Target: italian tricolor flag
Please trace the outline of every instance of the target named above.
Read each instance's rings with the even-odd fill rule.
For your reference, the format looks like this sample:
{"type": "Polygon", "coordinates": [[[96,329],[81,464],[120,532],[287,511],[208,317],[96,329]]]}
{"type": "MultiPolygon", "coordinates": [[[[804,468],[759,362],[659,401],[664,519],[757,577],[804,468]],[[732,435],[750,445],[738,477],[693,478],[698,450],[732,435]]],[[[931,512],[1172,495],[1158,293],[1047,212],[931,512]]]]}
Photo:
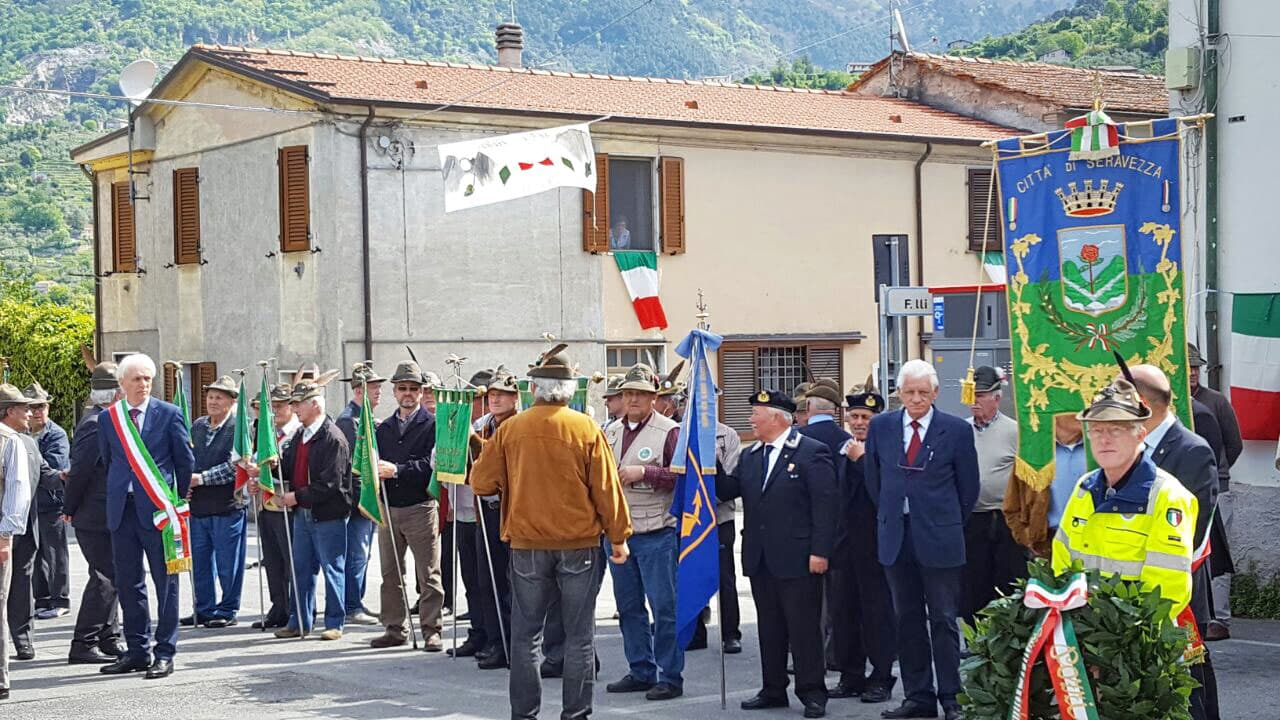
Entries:
{"type": "Polygon", "coordinates": [[[1280,294],[1235,294],[1233,302],[1230,378],[1231,399],[1239,420],[1242,437],[1246,439],[1275,441],[1280,433],[1280,294]]]}
{"type": "Polygon", "coordinates": [[[613,253],[623,280],[632,299],[637,318],[642,329],[665,329],[668,325],[659,296],[659,278],[657,268],[657,253],[650,251],[614,251],[613,253]]]}

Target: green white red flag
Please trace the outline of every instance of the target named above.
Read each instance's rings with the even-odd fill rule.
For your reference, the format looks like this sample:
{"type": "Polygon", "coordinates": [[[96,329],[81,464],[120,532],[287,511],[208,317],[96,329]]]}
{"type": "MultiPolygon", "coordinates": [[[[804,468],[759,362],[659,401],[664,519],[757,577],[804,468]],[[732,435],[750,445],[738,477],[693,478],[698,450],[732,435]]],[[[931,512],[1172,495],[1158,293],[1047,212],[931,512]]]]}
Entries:
{"type": "Polygon", "coordinates": [[[253,453],[252,437],[249,425],[249,419],[244,382],[242,376],[238,391],[232,453],[232,461],[235,467],[235,491],[240,491],[248,482],[249,476],[241,461],[252,457],[253,453]]]}
{"type": "Polygon", "coordinates": [[[1237,294],[1233,297],[1230,372],[1231,401],[1238,416],[1242,439],[1275,441],[1280,433],[1280,294],[1237,294]]]}
{"type": "Polygon", "coordinates": [[[631,298],[641,329],[665,329],[668,325],[664,310],[659,297],[659,278],[657,266],[657,253],[652,251],[614,251],[613,254],[624,283],[631,298]]]}

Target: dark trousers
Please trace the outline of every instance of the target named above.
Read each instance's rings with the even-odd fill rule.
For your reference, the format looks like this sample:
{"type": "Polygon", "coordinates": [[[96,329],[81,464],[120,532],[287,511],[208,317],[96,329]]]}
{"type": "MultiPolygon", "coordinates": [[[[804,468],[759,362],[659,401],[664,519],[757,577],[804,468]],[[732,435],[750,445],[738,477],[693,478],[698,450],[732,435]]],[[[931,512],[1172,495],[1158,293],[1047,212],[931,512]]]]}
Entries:
{"type": "Polygon", "coordinates": [[[836,665],[841,675],[840,683],[856,688],[864,688],[869,684],[893,684],[892,666],[897,654],[897,632],[892,600],[884,568],[878,562],[875,510],[868,499],[856,507],[849,524],[849,547],[827,575],[827,604],[831,612],[832,648],[836,665]],[[871,675],[865,674],[868,660],[871,664],[871,675]]]}
{"type": "Polygon", "coordinates": [[[483,553],[479,547],[478,522],[455,521],[451,523],[457,530],[458,573],[461,580],[461,588],[455,588],[455,594],[459,589],[463,593],[470,618],[469,622],[468,639],[483,647],[489,640],[484,623],[480,593],[481,588],[479,577],[483,553]]]}
{"type": "Polygon", "coordinates": [[[956,697],[960,690],[959,662],[960,648],[957,620],[961,595],[961,568],[929,568],[918,564],[910,530],[910,520],[904,519],[904,537],[901,551],[895,563],[886,567],[886,575],[890,589],[897,623],[899,660],[905,698],[929,707],[940,701],[944,708],[959,706],[956,697]],[[934,686],[934,672],[938,678],[936,693],[934,686]]]}
{"type": "MultiPolygon", "coordinates": [[[[732,519],[718,524],[717,530],[719,541],[719,589],[718,593],[720,633],[722,640],[741,640],[739,602],[736,585],[736,572],[734,548],[736,539],[736,521],[732,519]]],[[[707,631],[706,622],[709,612],[705,610],[698,618],[691,645],[705,645],[707,640],[707,631]]]]}
{"type": "Polygon", "coordinates": [[[483,522],[476,522],[478,600],[483,619],[482,623],[488,644],[500,643],[505,652],[510,634],[511,606],[511,594],[508,570],[510,564],[508,547],[501,539],[500,526],[501,518],[497,502],[491,503],[478,498],[479,512],[483,514],[483,522]],[[495,602],[495,583],[497,598],[495,602]]]}
{"type": "Polygon", "coordinates": [[[751,589],[756,608],[763,684],[762,694],[773,699],[785,699],[788,684],[787,657],[789,648],[793,659],[796,679],[795,695],[803,701],[816,701],[825,705],[827,695],[821,622],[822,604],[822,576],[813,575],[797,578],[776,578],[766,571],[750,577],[751,589]]]}
{"type": "Polygon", "coordinates": [[[34,612],[33,574],[38,554],[38,535],[30,532],[30,526],[36,524],[33,519],[26,534],[12,536],[11,541],[11,553],[9,564],[11,571],[9,592],[7,600],[7,620],[11,641],[16,648],[32,645],[31,629],[33,624],[34,612]]]}
{"type": "Polygon", "coordinates": [[[119,605],[114,579],[114,570],[111,535],[104,531],[76,530],[76,541],[88,566],[88,576],[77,617],[72,639],[72,648],[100,646],[119,637],[118,610],[119,605]]]}
{"type": "Polygon", "coordinates": [[[966,563],[962,576],[964,598],[961,617],[971,624],[976,613],[998,597],[998,592],[1011,593],[1015,580],[1026,575],[1026,552],[1013,538],[1001,511],[972,512],[965,526],[965,545],[966,563]]]}
{"type": "MultiPolygon", "coordinates": [[[[545,661],[558,670],[562,670],[565,654],[566,634],[562,616],[560,595],[557,591],[549,603],[544,624],[542,652],[545,661]]],[[[597,599],[609,562],[602,546],[598,551],[598,557],[593,565],[595,569],[595,584],[593,597],[597,599]]],[[[595,667],[599,667],[598,656],[595,661],[595,667]]]]}
{"type": "Polygon", "coordinates": [[[124,505],[121,525],[111,534],[116,585],[123,618],[123,627],[129,658],[146,659],[151,651],[151,619],[146,584],[146,574],[148,569],[157,593],[157,624],[154,637],[154,651],[156,659],[172,659],[176,653],[179,607],[179,575],[168,575],[161,532],[151,525],[144,526],[138,517],[134,499],[131,495],[124,505]]]}
{"type": "Polygon", "coordinates": [[[290,592],[292,583],[289,566],[289,547],[285,524],[285,513],[278,511],[260,510],[258,514],[258,531],[262,546],[262,564],[268,587],[270,606],[266,616],[267,623],[282,626],[287,623],[290,613],[290,592]]]}
{"type": "Polygon", "coordinates": [[[33,576],[35,605],[37,610],[60,608],[70,608],[69,556],[67,526],[60,511],[39,513],[37,521],[40,525],[39,536],[38,557],[33,576]]]}

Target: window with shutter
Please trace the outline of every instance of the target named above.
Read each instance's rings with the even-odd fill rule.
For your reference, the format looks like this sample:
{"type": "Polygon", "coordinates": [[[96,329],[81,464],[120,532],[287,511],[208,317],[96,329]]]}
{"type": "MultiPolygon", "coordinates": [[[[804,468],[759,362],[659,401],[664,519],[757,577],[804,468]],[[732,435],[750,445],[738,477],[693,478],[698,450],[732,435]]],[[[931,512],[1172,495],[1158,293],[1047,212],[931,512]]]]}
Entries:
{"type": "Polygon", "coordinates": [[[811,378],[831,378],[843,383],[843,347],[839,345],[790,345],[725,342],[719,350],[720,384],[720,419],[745,436],[750,433],[751,395],[762,389],[772,389],[790,392],[811,378]]]}
{"type": "Polygon", "coordinates": [[[718,356],[720,396],[719,408],[720,420],[742,434],[750,431],[749,421],[752,409],[747,399],[758,389],[757,376],[757,348],[751,345],[737,344],[720,346],[718,356]]]}
{"type": "Polygon", "coordinates": [[[203,416],[207,414],[204,387],[215,382],[217,378],[216,362],[200,362],[195,365],[190,402],[192,410],[192,419],[203,416]]]}
{"type": "Polygon", "coordinates": [[[806,355],[806,359],[810,375],[814,378],[831,378],[841,383],[843,377],[842,368],[843,348],[839,346],[808,346],[806,355]]]}
{"type": "Polygon", "coordinates": [[[163,369],[163,399],[167,402],[172,402],[175,395],[177,386],[176,379],[177,375],[175,367],[165,362],[163,369]]]}
{"type": "Polygon", "coordinates": [[[1000,219],[996,207],[998,200],[992,184],[992,171],[988,168],[972,168],[967,171],[968,223],[968,234],[969,250],[975,252],[997,252],[1002,250],[1000,235],[1000,219]],[[984,246],[984,228],[986,233],[984,246]]]}
{"type": "Polygon", "coordinates": [[[177,168],[173,172],[174,251],[175,265],[199,263],[201,259],[199,197],[199,175],[198,168],[177,168]]]}
{"type": "Polygon", "coordinates": [[[130,181],[112,183],[112,237],[113,271],[118,272],[135,272],[137,268],[137,260],[134,210],[131,200],[130,181]]]}
{"type": "Polygon", "coordinates": [[[685,239],[683,176],[683,159],[676,157],[662,157],[659,162],[661,251],[666,254],[683,254],[686,248],[685,239]]]}
{"type": "Polygon", "coordinates": [[[308,251],[311,247],[309,197],[309,154],[307,146],[290,146],[279,149],[278,160],[280,223],[280,246],[282,252],[308,251]]]}
{"type": "Polygon", "coordinates": [[[585,252],[596,253],[608,252],[610,220],[609,213],[609,156],[605,154],[596,154],[594,170],[596,174],[596,188],[595,192],[583,190],[583,248],[585,252]]]}

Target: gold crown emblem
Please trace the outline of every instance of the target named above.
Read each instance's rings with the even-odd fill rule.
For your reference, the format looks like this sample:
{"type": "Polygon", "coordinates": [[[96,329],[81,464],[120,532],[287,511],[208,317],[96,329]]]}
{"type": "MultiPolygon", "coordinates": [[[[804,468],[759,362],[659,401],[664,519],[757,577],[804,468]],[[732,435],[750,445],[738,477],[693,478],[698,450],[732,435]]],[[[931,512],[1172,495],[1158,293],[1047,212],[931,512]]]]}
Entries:
{"type": "Polygon", "coordinates": [[[870,396],[865,399],[865,404],[869,407],[875,407],[877,403],[875,398],[872,396],[870,396]]]}
{"type": "Polygon", "coordinates": [[[757,396],[757,400],[760,402],[768,402],[770,399],[769,393],[767,391],[761,390],[757,396]]]}
{"type": "Polygon", "coordinates": [[[1109,180],[1101,179],[1096,189],[1093,180],[1083,180],[1083,189],[1077,189],[1077,182],[1068,182],[1067,191],[1059,188],[1055,191],[1062,204],[1064,212],[1071,217],[1094,217],[1106,215],[1114,211],[1119,195],[1125,185],[1120,181],[1109,187],[1109,180]]]}

